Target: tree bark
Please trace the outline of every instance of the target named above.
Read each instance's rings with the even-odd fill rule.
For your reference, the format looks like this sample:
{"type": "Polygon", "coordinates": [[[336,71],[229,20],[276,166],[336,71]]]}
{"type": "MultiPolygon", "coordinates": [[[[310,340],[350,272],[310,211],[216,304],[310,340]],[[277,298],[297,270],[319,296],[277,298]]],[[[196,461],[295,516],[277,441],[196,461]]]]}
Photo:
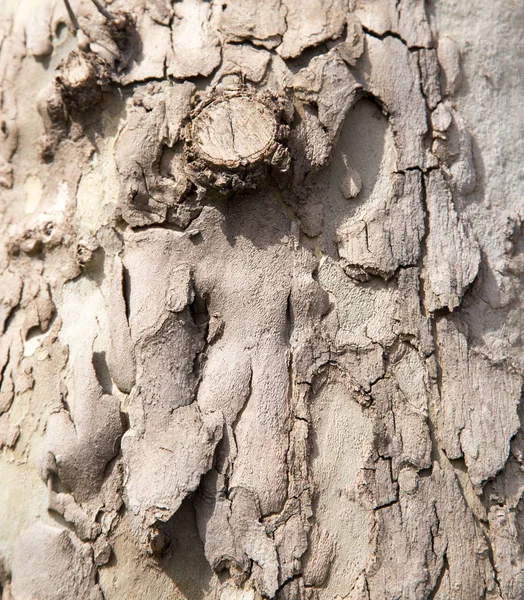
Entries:
{"type": "Polygon", "coordinates": [[[524,597],[524,440],[520,426],[522,383],[522,226],[521,93],[524,11],[501,1],[478,0],[462,8],[451,0],[178,0],[32,0],[26,3],[4,0],[0,7],[0,592],[1,600],[161,600],[394,600],[516,600],[524,597]]]}

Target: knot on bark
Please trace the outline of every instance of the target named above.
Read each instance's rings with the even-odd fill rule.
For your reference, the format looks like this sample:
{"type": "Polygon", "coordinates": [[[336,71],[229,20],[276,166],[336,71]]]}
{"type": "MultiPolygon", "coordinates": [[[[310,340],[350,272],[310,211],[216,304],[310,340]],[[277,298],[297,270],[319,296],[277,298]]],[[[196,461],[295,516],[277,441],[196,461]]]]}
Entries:
{"type": "Polygon", "coordinates": [[[191,113],[185,136],[185,152],[190,178],[205,188],[212,188],[226,194],[244,189],[254,189],[269,176],[280,176],[289,170],[291,160],[286,142],[292,117],[292,108],[288,100],[269,93],[257,93],[244,89],[214,93],[200,101],[191,113]]]}

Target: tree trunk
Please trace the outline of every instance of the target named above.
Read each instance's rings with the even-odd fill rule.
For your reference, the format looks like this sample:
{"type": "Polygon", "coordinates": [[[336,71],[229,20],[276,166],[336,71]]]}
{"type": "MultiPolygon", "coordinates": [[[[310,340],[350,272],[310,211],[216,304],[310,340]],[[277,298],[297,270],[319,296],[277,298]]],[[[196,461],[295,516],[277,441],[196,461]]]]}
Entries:
{"type": "Polygon", "coordinates": [[[519,417],[522,382],[523,206],[522,115],[523,7],[500,0],[433,0],[111,0],[0,0],[0,509],[0,599],[5,600],[249,600],[520,599],[524,597],[524,443],[519,417]]]}

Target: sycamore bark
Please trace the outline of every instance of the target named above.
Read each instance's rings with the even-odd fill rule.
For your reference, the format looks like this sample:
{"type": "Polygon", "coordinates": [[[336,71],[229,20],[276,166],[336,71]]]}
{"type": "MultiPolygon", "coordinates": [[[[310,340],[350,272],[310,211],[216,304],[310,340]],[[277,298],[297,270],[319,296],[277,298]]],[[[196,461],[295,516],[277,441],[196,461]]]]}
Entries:
{"type": "Polygon", "coordinates": [[[524,448],[519,407],[522,391],[522,165],[519,149],[523,9],[480,0],[463,9],[451,1],[397,0],[68,0],[0,1],[0,599],[5,600],[251,600],[518,599],[524,597],[524,448]]]}

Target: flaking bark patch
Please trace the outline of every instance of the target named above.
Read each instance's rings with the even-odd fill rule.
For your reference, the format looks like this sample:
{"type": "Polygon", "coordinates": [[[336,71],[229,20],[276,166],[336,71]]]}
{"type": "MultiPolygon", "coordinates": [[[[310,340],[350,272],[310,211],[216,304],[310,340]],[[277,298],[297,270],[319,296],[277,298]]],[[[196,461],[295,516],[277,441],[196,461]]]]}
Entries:
{"type": "MultiPolygon", "coordinates": [[[[494,274],[484,259],[491,246],[491,234],[468,221],[478,208],[472,196],[483,177],[456,95],[463,80],[459,47],[451,37],[439,37],[422,1],[215,0],[45,1],[43,10],[27,25],[12,4],[0,28],[0,423],[0,477],[6,473],[9,518],[0,493],[0,598],[24,598],[242,600],[514,599],[522,596],[522,439],[519,416],[522,380],[517,360],[486,326],[474,322],[481,303],[504,316],[515,307],[520,283],[521,218],[500,226],[498,212],[492,218],[507,239],[504,261],[496,269],[513,282],[495,305],[494,274]],[[34,497],[9,500],[9,475],[15,471],[34,497]],[[38,132],[43,132],[43,162],[38,154],[38,132]]],[[[511,336],[519,338],[512,312],[511,336]]]]}

